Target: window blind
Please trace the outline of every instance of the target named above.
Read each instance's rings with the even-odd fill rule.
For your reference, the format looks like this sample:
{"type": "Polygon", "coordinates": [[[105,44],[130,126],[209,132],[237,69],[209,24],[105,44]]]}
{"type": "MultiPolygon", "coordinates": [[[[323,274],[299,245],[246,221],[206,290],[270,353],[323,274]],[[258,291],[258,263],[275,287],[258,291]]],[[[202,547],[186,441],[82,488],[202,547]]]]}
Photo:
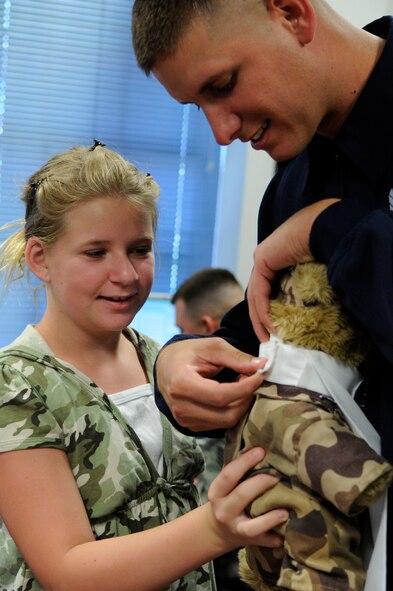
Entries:
{"type": "MultiPolygon", "coordinates": [[[[69,0],[65,3],[58,0],[4,0],[1,10],[0,99],[0,225],[22,217],[24,212],[18,197],[23,182],[52,155],[78,144],[88,145],[96,138],[123,154],[140,168],[152,174],[161,187],[157,244],[159,252],[154,292],[170,293],[192,272],[211,263],[213,244],[217,187],[219,170],[219,149],[203,115],[193,105],[182,106],[173,101],[153,77],[147,78],[137,67],[132,49],[130,29],[132,1],[128,0],[69,0]]],[[[43,307],[42,297],[36,305],[30,289],[29,296],[16,283],[0,306],[0,347],[21,331],[27,322],[35,322],[43,307]]]]}

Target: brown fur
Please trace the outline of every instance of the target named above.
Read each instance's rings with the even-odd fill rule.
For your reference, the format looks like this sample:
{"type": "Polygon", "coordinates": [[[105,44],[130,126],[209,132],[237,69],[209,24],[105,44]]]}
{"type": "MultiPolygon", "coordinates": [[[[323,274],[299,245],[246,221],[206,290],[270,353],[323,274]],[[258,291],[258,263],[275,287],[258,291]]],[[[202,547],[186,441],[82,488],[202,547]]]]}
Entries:
{"type": "Polygon", "coordinates": [[[369,347],[365,334],[357,327],[339,303],[328,282],[326,266],[319,263],[305,263],[297,265],[281,277],[277,298],[271,300],[270,314],[273,322],[277,328],[277,334],[285,341],[309,349],[322,351],[351,366],[358,367],[364,360],[369,347]]]}

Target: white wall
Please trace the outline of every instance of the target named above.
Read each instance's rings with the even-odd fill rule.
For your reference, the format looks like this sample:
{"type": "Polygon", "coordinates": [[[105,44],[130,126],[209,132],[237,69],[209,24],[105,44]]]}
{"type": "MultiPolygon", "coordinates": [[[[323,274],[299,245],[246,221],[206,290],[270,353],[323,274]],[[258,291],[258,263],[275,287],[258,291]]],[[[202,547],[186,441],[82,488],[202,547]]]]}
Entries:
{"type": "MultiPolygon", "coordinates": [[[[267,154],[254,151],[250,147],[239,142],[235,142],[224,151],[223,161],[223,172],[221,178],[216,233],[216,248],[212,264],[230,268],[237,276],[245,287],[252,268],[252,254],[256,245],[257,227],[257,217],[260,201],[267,185],[274,171],[274,162],[267,154]]],[[[334,9],[360,27],[385,14],[393,14],[393,0],[329,0],[334,9]]]]}

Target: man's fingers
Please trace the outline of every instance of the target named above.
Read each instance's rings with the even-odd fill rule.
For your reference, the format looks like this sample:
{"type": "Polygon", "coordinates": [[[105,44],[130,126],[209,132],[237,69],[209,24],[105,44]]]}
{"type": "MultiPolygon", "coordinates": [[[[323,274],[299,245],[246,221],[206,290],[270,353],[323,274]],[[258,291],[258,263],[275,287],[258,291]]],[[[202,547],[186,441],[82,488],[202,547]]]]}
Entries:
{"type": "MultiPolygon", "coordinates": [[[[169,358],[163,358],[163,385],[158,379],[158,386],[171,410],[174,417],[179,424],[196,432],[230,427],[237,423],[248,407],[254,392],[263,382],[264,376],[256,371],[265,365],[266,359],[256,359],[250,362],[253,356],[247,355],[246,369],[244,373],[250,372],[252,375],[245,375],[241,381],[222,383],[203,375],[209,371],[217,374],[217,367],[212,371],[212,364],[199,362],[202,369],[197,369],[196,365],[199,361],[179,365],[177,372],[170,370],[169,358]]],[[[222,339],[217,338],[213,340],[219,343],[222,339]]],[[[157,375],[161,372],[157,366],[157,375]]],[[[183,341],[176,344],[182,345],[183,341]]]]}
{"type": "Polygon", "coordinates": [[[242,380],[228,383],[221,383],[202,377],[198,375],[190,376],[188,380],[176,380],[169,389],[166,394],[166,398],[170,401],[172,412],[179,416],[187,417],[188,407],[193,408],[194,412],[198,407],[201,409],[205,406],[209,413],[216,410],[222,411],[231,405],[238,403],[248,405],[251,397],[256,389],[261,385],[264,379],[264,375],[256,372],[249,376],[243,376],[242,380]],[[193,394],[192,399],[187,395],[191,390],[193,394]]]}
{"type": "Polygon", "coordinates": [[[178,423],[194,432],[197,432],[229,428],[235,425],[245,413],[250,404],[252,395],[223,407],[213,407],[191,402],[188,399],[178,400],[172,405],[173,415],[178,423]]]}
{"type": "Polygon", "coordinates": [[[276,332],[275,328],[271,321],[269,316],[265,316],[258,312],[257,306],[249,306],[250,319],[253,326],[254,331],[258,338],[259,342],[266,342],[269,340],[271,332],[276,332]]]}
{"type": "Polygon", "coordinates": [[[255,252],[255,265],[251,275],[247,290],[247,295],[250,318],[255,332],[260,342],[264,342],[269,340],[270,332],[275,331],[269,316],[270,305],[271,283],[274,279],[275,273],[261,262],[258,262],[257,249],[255,252]]]}
{"type": "Polygon", "coordinates": [[[164,348],[158,356],[156,370],[157,386],[178,423],[194,431],[203,431],[234,426],[248,406],[253,393],[263,382],[264,376],[256,371],[264,367],[266,360],[241,352],[219,337],[203,338],[178,341],[164,348]],[[213,379],[224,366],[246,377],[240,381],[221,383],[213,379]]]}
{"type": "Polygon", "coordinates": [[[238,373],[253,373],[261,364],[258,359],[237,349],[228,343],[224,339],[217,337],[210,337],[206,338],[202,338],[183,340],[175,342],[161,350],[157,359],[157,365],[158,371],[164,373],[174,365],[178,367],[180,363],[183,365],[193,369],[199,373],[204,372],[204,376],[213,376],[224,367],[231,369],[238,373]]]}
{"type": "Polygon", "coordinates": [[[194,432],[212,430],[219,428],[229,428],[236,424],[245,413],[253,399],[254,393],[264,380],[264,376],[260,374],[254,374],[250,376],[242,376],[242,383],[237,382],[221,384],[205,378],[196,377],[197,384],[201,380],[200,388],[190,379],[184,383],[184,387],[180,384],[168,397],[172,413],[179,424],[190,429],[194,432]],[[193,397],[188,396],[192,384],[193,397]]]}
{"type": "MultiPolygon", "coordinates": [[[[189,362],[189,366],[199,373],[203,371],[205,376],[214,376],[217,372],[223,368],[231,369],[235,372],[240,374],[252,374],[264,365],[261,359],[257,358],[234,347],[221,338],[216,337],[212,337],[200,342],[200,351],[197,344],[195,349],[194,356],[189,362]]],[[[193,341],[187,341],[187,343],[197,343],[194,339],[193,341]]]]}

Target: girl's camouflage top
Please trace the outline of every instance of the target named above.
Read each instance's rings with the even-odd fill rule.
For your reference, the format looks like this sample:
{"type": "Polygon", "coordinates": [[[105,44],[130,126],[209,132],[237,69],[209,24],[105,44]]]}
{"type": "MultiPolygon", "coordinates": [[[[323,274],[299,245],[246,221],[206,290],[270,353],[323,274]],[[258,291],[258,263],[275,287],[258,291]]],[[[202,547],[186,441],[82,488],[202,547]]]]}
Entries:
{"type": "MultiPolygon", "coordinates": [[[[203,458],[195,440],[178,433],[162,416],[164,469],[162,476],[158,473],[135,432],[125,421],[120,412],[103,390],[72,366],[56,359],[40,335],[32,326],[28,326],[14,343],[0,351],[0,452],[32,448],[56,448],[66,453],[97,540],[132,533],[158,526],[187,512],[197,506],[197,492],[192,482],[203,466],[203,458]]],[[[42,589],[25,562],[0,517],[0,591],[37,591],[42,589]]],[[[211,591],[215,589],[211,566],[207,564],[188,574],[168,588],[172,591],[211,591]]],[[[154,341],[133,331],[127,331],[129,338],[137,347],[151,382],[153,363],[159,347],[154,341]]],[[[147,563],[154,558],[146,556],[147,563]]]]}

